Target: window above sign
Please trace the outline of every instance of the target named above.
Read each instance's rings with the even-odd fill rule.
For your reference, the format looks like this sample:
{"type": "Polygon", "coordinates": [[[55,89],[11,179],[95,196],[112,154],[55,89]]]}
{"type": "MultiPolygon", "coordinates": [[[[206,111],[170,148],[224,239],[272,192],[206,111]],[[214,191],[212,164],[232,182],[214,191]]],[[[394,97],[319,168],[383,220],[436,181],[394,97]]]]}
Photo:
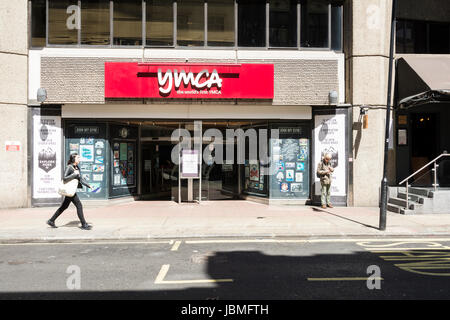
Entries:
{"type": "Polygon", "coordinates": [[[122,1],[97,0],[93,1],[83,0],[31,0],[30,47],[85,47],[89,46],[110,47],[163,47],[184,48],[188,47],[219,48],[284,48],[289,49],[316,48],[342,51],[342,29],[343,17],[342,2],[331,0],[179,0],[175,1],[165,0],[134,0],[122,1]]]}

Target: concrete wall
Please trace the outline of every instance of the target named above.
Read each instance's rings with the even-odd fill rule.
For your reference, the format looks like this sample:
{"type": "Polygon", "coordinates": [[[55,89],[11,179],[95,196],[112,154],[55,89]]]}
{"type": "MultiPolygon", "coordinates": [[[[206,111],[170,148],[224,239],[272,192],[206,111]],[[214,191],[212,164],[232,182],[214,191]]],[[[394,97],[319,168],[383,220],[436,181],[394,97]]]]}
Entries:
{"type": "MultiPolygon", "coordinates": [[[[354,105],[353,110],[353,192],[352,196],[353,206],[378,206],[383,168],[386,103],[387,87],[390,25],[392,0],[351,0],[346,3],[347,16],[346,24],[353,27],[346,29],[345,39],[346,43],[346,81],[346,86],[348,102],[354,105]],[[368,106],[368,128],[363,130],[359,106],[368,106]]],[[[391,158],[392,167],[395,162],[391,158]]]]}
{"type": "Polygon", "coordinates": [[[0,111],[1,115],[0,122],[0,173],[0,208],[13,207],[25,207],[28,203],[27,172],[27,65],[28,61],[27,12],[28,1],[23,0],[15,1],[0,1],[0,8],[0,111]],[[5,141],[20,141],[20,151],[6,151],[5,141]]]}

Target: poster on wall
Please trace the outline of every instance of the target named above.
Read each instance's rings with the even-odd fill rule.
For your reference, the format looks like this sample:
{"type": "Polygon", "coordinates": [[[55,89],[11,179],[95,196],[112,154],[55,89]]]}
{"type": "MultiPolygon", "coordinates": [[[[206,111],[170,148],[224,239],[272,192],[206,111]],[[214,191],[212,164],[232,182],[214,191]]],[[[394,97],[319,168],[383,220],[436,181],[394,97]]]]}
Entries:
{"type": "MultiPolygon", "coordinates": [[[[327,153],[331,155],[331,163],[334,168],[334,172],[332,176],[331,193],[332,196],[346,196],[346,170],[347,162],[345,158],[346,150],[346,138],[345,134],[346,126],[346,116],[343,114],[336,114],[334,115],[317,115],[314,117],[315,155],[316,162],[315,160],[313,171],[315,172],[319,163],[327,153]]],[[[315,195],[320,196],[320,180],[315,174],[315,195]]]]}
{"type": "Polygon", "coordinates": [[[61,118],[58,116],[48,116],[34,115],[33,118],[33,199],[59,198],[60,196],[57,191],[61,178],[61,159],[62,155],[61,138],[62,134],[61,125],[61,118]]]}

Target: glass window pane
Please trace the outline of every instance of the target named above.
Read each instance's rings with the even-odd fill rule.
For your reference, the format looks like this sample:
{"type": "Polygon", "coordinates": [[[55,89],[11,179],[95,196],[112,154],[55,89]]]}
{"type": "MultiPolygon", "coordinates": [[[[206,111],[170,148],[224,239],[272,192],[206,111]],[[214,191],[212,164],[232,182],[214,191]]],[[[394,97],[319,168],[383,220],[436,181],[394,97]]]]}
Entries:
{"type": "Polygon", "coordinates": [[[49,10],[48,35],[49,39],[48,40],[49,44],[65,45],[78,44],[79,15],[78,1],[74,0],[49,0],[49,10]]]}
{"type": "Polygon", "coordinates": [[[301,4],[301,47],[324,48],[328,48],[328,1],[320,0],[304,0],[301,4]]]}
{"type": "Polygon", "coordinates": [[[127,1],[115,1],[113,5],[114,11],[113,15],[114,19],[113,31],[114,37],[114,45],[142,45],[142,0],[129,0],[127,1]]]}
{"type": "Polygon", "coordinates": [[[427,23],[423,21],[414,21],[413,28],[414,46],[414,50],[411,52],[418,53],[428,53],[427,34],[428,34],[427,27],[427,23]]]}
{"type": "Polygon", "coordinates": [[[204,46],[204,0],[177,0],[177,44],[180,46],[204,46]]]}
{"type": "Polygon", "coordinates": [[[341,51],[342,49],[342,6],[337,6],[333,5],[331,9],[331,48],[332,50],[341,51]]]}
{"type": "Polygon", "coordinates": [[[266,47],[266,0],[238,0],[238,46],[245,47],[266,47]]]}
{"type": "Polygon", "coordinates": [[[446,54],[450,53],[450,42],[449,44],[450,37],[450,33],[449,24],[445,23],[430,23],[429,32],[430,54],[446,54]]]}
{"type": "Polygon", "coordinates": [[[414,25],[413,23],[409,21],[405,21],[404,28],[404,37],[403,41],[404,45],[404,53],[414,53],[414,25]]]}
{"type": "Polygon", "coordinates": [[[404,31],[405,25],[404,21],[400,20],[399,19],[396,23],[396,53],[404,53],[404,31]]]}
{"type": "Polygon", "coordinates": [[[270,37],[269,41],[271,47],[297,47],[297,0],[274,0],[270,2],[270,15],[269,19],[270,31],[270,37]]]}
{"type": "Polygon", "coordinates": [[[110,4],[109,0],[83,0],[81,3],[81,44],[86,45],[110,45],[110,4]]]}
{"type": "Polygon", "coordinates": [[[155,0],[151,1],[146,1],[146,45],[163,46],[172,46],[174,42],[173,41],[173,1],[163,0],[155,0]]]}
{"type": "Polygon", "coordinates": [[[235,21],[234,16],[234,0],[208,0],[208,46],[234,46],[235,35],[234,28],[235,21]]]}
{"type": "Polygon", "coordinates": [[[32,36],[31,45],[33,47],[44,47],[46,44],[46,0],[33,0],[32,3],[31,34],[31,38],[32,36]]]}

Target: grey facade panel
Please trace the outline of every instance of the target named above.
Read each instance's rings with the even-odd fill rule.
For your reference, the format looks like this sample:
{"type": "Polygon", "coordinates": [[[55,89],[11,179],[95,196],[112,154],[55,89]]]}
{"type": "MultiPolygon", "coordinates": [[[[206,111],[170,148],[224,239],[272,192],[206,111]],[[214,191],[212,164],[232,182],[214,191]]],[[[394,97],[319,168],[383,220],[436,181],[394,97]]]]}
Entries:
{"type": "MultiPolygon", "coordinates": [[[[139,62],[135,59],[80,58],[64,57],[41,57],[41,86],[47,89],[48,98],[46,103],[105,103],[104,92],[104,61],[122,61],[139,62]]],[[[328,105],[328,93],[332,90],[339,91],[338,68],[338,60],[311,60],[258,60],[258,63],[274,63],[274,98],[272,102],[275,105],[328,105]]],[[[226,61],[220,60],[194,60],[188,62],[198,62],[235,63],[235,60],[226,61]]],[[[255,63],[255,60],[239,60],[239,63],[255,63]]],[[[169,62],[185,62],[178,59],[169,62]]],[[[146,62],[159,62],[156,60],[146,60],[146,62]]],[[[170,58],[163,61],[168,62],[170,58]]]]}

